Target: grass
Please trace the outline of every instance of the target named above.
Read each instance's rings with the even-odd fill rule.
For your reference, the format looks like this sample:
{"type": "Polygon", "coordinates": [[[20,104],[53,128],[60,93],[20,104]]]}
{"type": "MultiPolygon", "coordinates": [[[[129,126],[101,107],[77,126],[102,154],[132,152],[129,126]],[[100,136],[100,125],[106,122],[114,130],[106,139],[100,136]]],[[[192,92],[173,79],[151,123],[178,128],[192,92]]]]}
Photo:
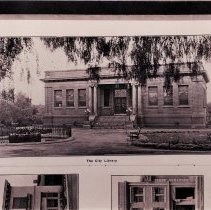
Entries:
{"type": "Polygon", "coordinates": [[[199,132],[201,131],[193,132],[189,131],[187,132],[159,132],[155,133],[155,132],[151,133],[147,133],[143,134],[148,138],[140,138],[140,139],[133,142],[132,144],[136,146],[148,147],[153,148],[163,149],[182,150],[197,150],[206,151],[211,150],[211,136],[206,132],[199,132]]]}

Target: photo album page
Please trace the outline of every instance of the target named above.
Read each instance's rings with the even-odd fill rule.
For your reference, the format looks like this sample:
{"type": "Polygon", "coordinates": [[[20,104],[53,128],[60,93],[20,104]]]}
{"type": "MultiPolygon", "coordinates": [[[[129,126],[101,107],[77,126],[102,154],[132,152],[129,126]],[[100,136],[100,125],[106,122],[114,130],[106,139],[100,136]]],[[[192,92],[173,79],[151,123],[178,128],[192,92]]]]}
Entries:
{"type": "Polygon", "coordinates": [[[187,16],[174,17],[116,16],[71,16],[66,15],[26,16],[11,15],[0,19],[0,209],[5,210],[153,210],[211,210],[211,44],[211,19],[192,19],[187,16]]]}

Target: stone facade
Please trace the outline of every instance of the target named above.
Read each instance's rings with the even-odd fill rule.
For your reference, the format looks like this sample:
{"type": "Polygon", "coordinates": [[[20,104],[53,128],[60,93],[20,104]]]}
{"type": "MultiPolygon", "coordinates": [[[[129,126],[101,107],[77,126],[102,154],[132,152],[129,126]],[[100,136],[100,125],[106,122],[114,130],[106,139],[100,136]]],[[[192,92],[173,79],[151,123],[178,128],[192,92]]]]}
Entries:
{"type": "Polygon", "coordinates": [[[130,119],[134,125],[139,124],[151,127],[189,127],[193,128],[206,126],[206,84],[209,80],[203,67],[200,63],[200,72],[198,76],[192,76],[187,65],[183,63],[178,64],[182,75],[178,82],[173,82],[171,87],[167,90],[164,86],[164,80],[163,73],[166,67],[164,64],[159,67],[157,78],[147,80],[146,85],[141,86],[138,81],[124,79],[111,68],[102,68],[99,74],[99,80],[91,80],[89,76],[85,70],[55,71],[46,72],[44,79],[41,80],[45,82],[45,99],[46,109],[45,124],[83,124],[83,122],[88,120],[94,122],[101,116],[130,115],[130,119]]]}
{"type": "Polygon", "coordinates": [[[118,209],[121,210],[184,210],[204,210],[203,196],[204,198],[203,187],[203,176],[140,176],[140,182],[130,182],[126,181],[118,183],[118,209]]]}

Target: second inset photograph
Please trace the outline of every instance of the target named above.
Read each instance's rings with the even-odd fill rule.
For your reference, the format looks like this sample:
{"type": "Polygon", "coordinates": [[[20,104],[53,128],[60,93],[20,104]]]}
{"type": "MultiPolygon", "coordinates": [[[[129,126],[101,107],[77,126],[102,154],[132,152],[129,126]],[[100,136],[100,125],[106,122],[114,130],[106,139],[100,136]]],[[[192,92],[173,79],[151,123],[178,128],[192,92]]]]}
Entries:
{"type": "Polygon", "coordinates": [[[150,175],[130,176],[121,176],[112,176],[112,210],[204,210],[204,177],[200,175],[199,176],[183,175],[150,175]]]}

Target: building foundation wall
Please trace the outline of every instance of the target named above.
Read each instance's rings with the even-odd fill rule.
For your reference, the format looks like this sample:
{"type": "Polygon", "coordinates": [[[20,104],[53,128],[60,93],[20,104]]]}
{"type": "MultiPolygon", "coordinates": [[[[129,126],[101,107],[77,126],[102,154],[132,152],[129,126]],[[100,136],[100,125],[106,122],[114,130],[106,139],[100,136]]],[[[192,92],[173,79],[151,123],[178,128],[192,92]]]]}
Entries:
{"type": "Polygon", "coordinates": [[[78,126],[82,126],[84,122],[88,120],[88,117],[86,116],[64,116],[66,115],[62,116],[58,116],[54,115],[55,116],[44,116],[44,124],[47,125],[65,125],[63,124],[67,125],[78,126]]]}

